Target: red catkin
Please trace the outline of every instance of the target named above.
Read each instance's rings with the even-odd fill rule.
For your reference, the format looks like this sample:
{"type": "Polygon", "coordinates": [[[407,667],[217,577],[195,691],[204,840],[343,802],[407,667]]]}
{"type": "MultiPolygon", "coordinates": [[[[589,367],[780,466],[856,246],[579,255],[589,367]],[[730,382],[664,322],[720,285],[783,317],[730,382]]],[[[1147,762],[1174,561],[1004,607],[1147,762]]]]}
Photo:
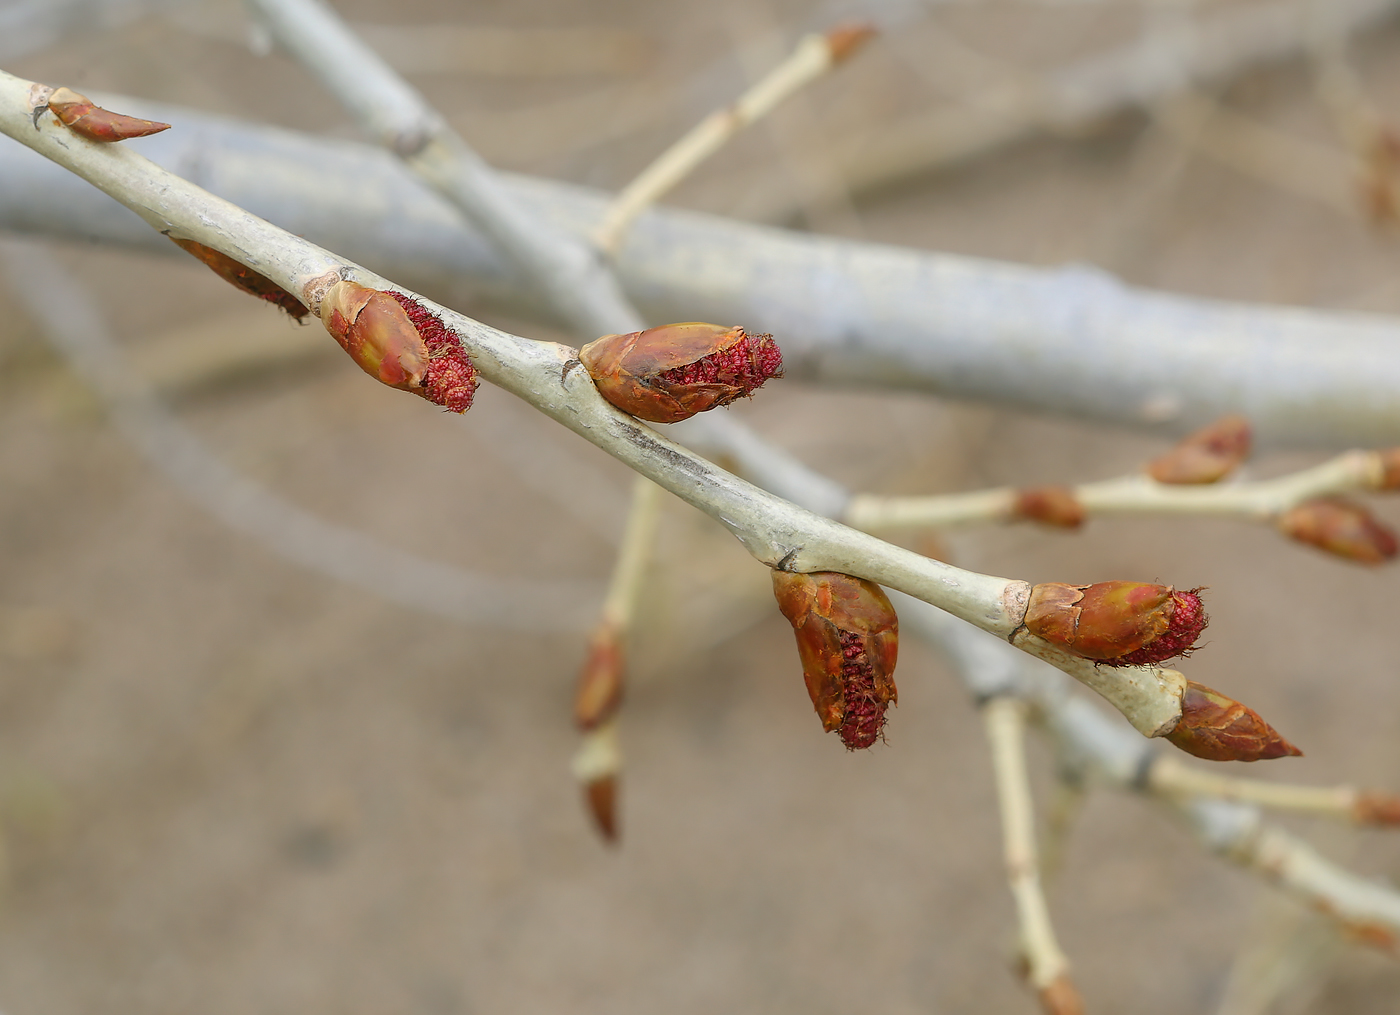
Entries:
{"type": "Polygon", "coordinates": [[[1175,593],[1171,596],[1173,605],[1167,630],[1147,645],[1116,659],[1104,661],[1106,665],[1116,666],[1135,665],[1152,665],[1177,656],[1187,656],[1196,649],[1196,642],[1208,624],[1208,619],[1199,595],[1201,588],[1175,593]]]}
{"type": "Polygon", "coordinates": [[[750,335],[745,333],[744,337],[730,347],[707,355],[691,363],[662,372],[658,377],[667,384],[680,385],[721,383],[743,389],[744,395],[749,395],[767,380],[782,373],[782,354],[770,334],[750,335]]]}
{"type": "Polygon", "coordinates": [[[842,724],[838,729],[838,735],[849,750],[867,749],[882,738],[889,701],[883,700],[877,691],[874,678],[874,671],[867,658],[865,640],[860,634],[850,631],[840,631],[839,635],[843,658],[842,675],[845,690],[846,712],[842,724]]]}
{"type": "Polygon", "coordinates": [[[471,406],[477,384],[477,374],[457,339],[435,315],[411,298],[400,292],[388,290],[389,294],[403,307],[429,351],[429,364],[425,376],[424,393],[429,400],[454,412],[462,413],[471,406]]]}

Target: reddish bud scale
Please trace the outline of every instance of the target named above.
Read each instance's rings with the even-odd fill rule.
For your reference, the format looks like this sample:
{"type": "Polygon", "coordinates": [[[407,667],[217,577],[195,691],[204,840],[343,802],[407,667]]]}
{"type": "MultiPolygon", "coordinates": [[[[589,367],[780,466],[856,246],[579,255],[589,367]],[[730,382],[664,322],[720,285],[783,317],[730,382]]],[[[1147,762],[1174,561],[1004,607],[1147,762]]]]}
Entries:
{"type": "Polygon", "coordinates": [[[1291,538],[1352,561],[1374,565],[1383,563],[1395,557],[1399,548],[1396,537],[1390,529],[1378,521],[1361,505],[1339,498],[1310,501],[1285,513],[1278,521],[1279,529],[1291,538]]]}
{"type": "Polygon", "coordinates": [[[66,87],[60,87],[50,95],[47,104],[58,120],[78,135],[97,142],[110,143],[153,134],[169,129],[170,124],[147,120],[112,112],[97,106],[84,96],[66,87]]]}
{"type": "Polygon", "coordinates": [[[873,25],[866,23],[841,24],[826,33],[826,39],[833,65],[838,65],[848,59],[878,32],[873,25]]]}
{"type": "Polygon", "coordinates": [[[390,294],[402,306],[428,349],[429,356],[424,395],[427,399],[458,413],[465,412],[471,405],[478,382],[476,371],[458,340],[435,315],[406,295],[391,290],[390,294]]]}
{"type": "Polygon", "coordinates": [[[616,631],[611,625],[605,625],[596,632],[590,643],[588,655],[580,672],[574,703],[576,725],[585,731],[593,729],[614,715],[621,703],[624,687],[625,669],[623,648],[616,631]]]}
{"type": "Polygon", "coordinates": [[[1386,490],[1395,490],[1400,489],[1400,448],[1390,448],[1375,452],[1379,456],[1380,466],[1380,475],[1377,489],[1386,490]]]}
{"type": "Polygon", "coordinates": [[[1390,953],[1400,952],[1400,944],[1394,931],[1381,924],[1369,922],[1348,920],[1343,922],[1343,927],[1350,936],[1360,942],[1390,953]]]}
{"type": "Polygon", "coordinates": [[[617,799],[618,795],[617,778],[613,776],[605,776],[588,782],[584,787],[585,804],[596,827],[604,840],[610,844],[615,844],[618,840],[617,799]]]}
{"type": "Polygon", "coordinates": [[[1039,991],[1042,1008],[1046,1015],[1084,1015],[1084,1005],[1080,995],[1067,974],[1063,973],[1047,986],[1039,991]]]}
{"type": "Polygon", "coordinates": [[[1353,811],[1354,820],[1361,824],[1389,826],[1400,825],[1400,798],[1393,794],[1366,792],[1358,795],[1353,811]]]}
{"type": "Polygon", "coordinates": [[[1177,725],[1165,738],[1187,753],[1206,760],[1251,762],[1289,756],[1302,756],[1302,752],[1282,737],[1252,709],[1229,697],[1193,681],[1188,681],[1182,702],[1182,716],[1177,725]]]}
{"type": "Polygon", "coordinates": [[[1085,586],[1045,583],[1032,587],[1024,623],[1030,633],[1075,654],[1111,666],[1150,665],[1190,652],[1208,621],[1196,589],[1179,593],[1170,586],[1134,582],[1112,581],[1085,586]]]}
{"type": "Polygon", "coordinates": [[[826,732],[836,731],[849,750],[866,749],[882,738],[888,705],[898,701],[893,675],[898,651],[898,620],[885,592],[873,583],[835,572],[821,572],[809,575],[773,572],[774,591],[781,611],[793,625],[808,693],[826,732]]]}
{"type": "Polygon", "coordinates": [[[294,296],[276,283],[224,254],[207,246],[191,240],[171,237],[172,241],[203,263],[226,281],[243,291],[278,306],[296,320],[301,321],[310,311],[294,296]]]}
{"type": "Polygon", "coordinates": [[[1017,492],[1013,513],[1015,517],[1057,527],[1073,529],[1081,526],[1085,519],[1085,510],[1071,489],[1064,486],[1047,486],[1023,489],[1017,492]]]}
{"type": "Polygon", "coordinates": [[[605,336],[582,347],[578,357],[604,397],[615,406],[645,421],[671,423],[750,395],[768,379],[782,375],[781,353],[769,334],[751,336],[740,327],[728,328],[696,321],[657,327],[634,333],[605,336]]]}
{"type": "Polygon", "coordinates": [[[1169,452],[1149,463],[1148,472],[1156,481],[1166,484],[1201,484],[1214,483],[1234,470],[1250,455],[1252,443],[1252,432],[1248,421],[1243,416],[1229,415],[1190,435],[1169,452]]]}

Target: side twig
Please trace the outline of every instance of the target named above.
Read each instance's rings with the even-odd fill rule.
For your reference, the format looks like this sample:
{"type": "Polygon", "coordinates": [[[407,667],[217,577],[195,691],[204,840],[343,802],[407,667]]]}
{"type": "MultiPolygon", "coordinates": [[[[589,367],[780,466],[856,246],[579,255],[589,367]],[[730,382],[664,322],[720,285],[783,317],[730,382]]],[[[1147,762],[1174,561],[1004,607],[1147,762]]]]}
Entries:
{"type": "Polygon", "coordinates": [[[983,717],[991,750],[1002,822],[1007,876],[1017,909],[1022,950],[1028,967],[1028,978],[1048,1015],[1079,1015],[1084,1009],[1069,975],[1068,963],[1058,944],[1041,884],[1036,850],[1033,806],[1024,752],[1025,702],[1011,697],[995,697],[983,705],[983,717]]]}
{"type": "MultiPolygon", "coordinates": [[[[1085,516],[1116,514],[1193,514],[1232,517],[1267,522],[1308,501],[1340,494],[1393,489],[1400,481],[1400,456],[1394,451],[1349,451],[1322,464],[1274,479],[1216,485],[1185,485],[1160,483],[1144,473],[1062,488],[1085,516]]],[[[843,518],[848,525],[875,532],[903,529],[938,528],[975,522],[1010,521],[1028,516],[1021,506],[1027,490],[1005,487],[968,493],[915,497],[893,497],[867,494],[854,496],[843,518]]]]}
{"type": "Polygon", "coordinates": [[[573,766],[576,776],[582,783],[588,808],[601,834],[609,841],[617,840],[616,787],[621,771],[621,755],[617,747],[617,713],[625,691],[628,640],[656,533],[662,490],[648,479],[638,477],[634,482],[633,499],[608,592],[591,639],[575,697],[575,719],[584,736],[573,766]]]}
{"type": "Polygon", "coordinates": [[[841,26],[826,33],[803,36],[790,56],[730,105],[712,113],[660,155],[612,200],[592,237],[597,248],[610,255],[616,253],[635,218],[652,205],[727,144],[732,137],[770,113],[791,96],[846,60],[874,31],[863,25],[841,26]]]}

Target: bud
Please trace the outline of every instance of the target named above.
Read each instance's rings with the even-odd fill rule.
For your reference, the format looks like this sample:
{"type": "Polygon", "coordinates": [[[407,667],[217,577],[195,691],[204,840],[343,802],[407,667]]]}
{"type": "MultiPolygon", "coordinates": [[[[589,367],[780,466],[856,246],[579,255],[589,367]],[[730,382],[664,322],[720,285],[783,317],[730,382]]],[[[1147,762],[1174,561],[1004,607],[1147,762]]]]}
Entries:
{"type": "Polygon", "coordinates": [[[1154,480],[1166,484],[1201,484],[1214,483],[1231,472],[1250,455],[1252,434],[1248,421],[1243,416],[1229,415],[1190,435],[1169,452],[1150,463],[1147,470],[1154,480]]]}
{"type": "Polygon", "coordinates": [[[1379,461],[1377,489],[1384,490],[1400,490],[1400,448],[1390,448],[1375,452],[1379,461]]]}
{"type": "Polygon", "coordinates": [[[1353,808],[1353,818],[1357,823],[1382,826],[1400,825],[1400,797],[1392,794],[1373,792],[1363,792],[1358,795],[1353,808]]]}
{"type": "Polygon", "coordinates": [[[837,731],[849,750],[869,748],[881,736],[889,703],[897,703],[897,690],[893,678],[898,648],[898,620],[885,592],[877,584],[836,572],[801,574],[773,571],[773,588],[781,611],[794,627],[806,687],[826,732],[837,731]]]}
{"type": "Polygon", "coordinates": [[[666,423],[676,422],[715,407],[726,405],[742,396],[748,396],[771,377],[782,376],[781,353],[769,334],[750,336],[742,329],[693,322],[662,326],[628,334],[606,336],[582,347],[578,358],[594,380],[601,394],[613,405],[643,420],[666,423]]]}
{"type": "Polygon", "coordinates": [[[1252,761],[1302,755],[1301,751],[1283,738],[1254,711],[1239,702],[1194,681],[1188,681],[1182,700],[1182,716],[1177,725],[1166,737],[1175,746],[1193,756],[1214,761],[1252,761]]]}
{"type": "Polygon", "coordinates": [[[1085,511],[1072,490],[1064,486],[1047,486],[1023,489],[1017,492],[1013,512],[1014,517],[1030,520],[1053,526],[1072,529],[1080,527],[1085,519],[1085,511]]]}
{"type": "Polygon", "coordinates": [[[572,764],[574,776],[582,786],[585,805],[598,831],[608,843],[615,844],[618,837],[618,787],[621,759],[615,723],[607,722],[585,732],[572,764]]]}
{"type": "Polygon", "coordinates": [[[1062,973],[1039,991],[1041,1006],[1046,1015],[1084,1015],[1084,1005],[1080,995],[1067,973],[1062,973]]]}
{"type": "Polygon", "coordinates": [[[276,283],[221,252],[197,242],[171,236],[172,241],[203,263],[226,281],[243,291],[278,306],[299,322],[310,312],[296,297],[276,283]]]}
{"type": "Polygon", "coordinates": [[[374,290],[346,280],[334,284],[322,299],[320,313],[324,326],[364,371],[389,386],[413,392],[452,411],[462,412],[470,407],[477,382],[476,373],[457,340],[437,317],[411,298],[398,292],[374,290]]]}
{"type": "Polygon", "coordinates": [[[1378,521],[1361,505],[1339,498],[1312,500],[1296,507],[1281,516],[1277,524],[1282,532],[1295,540],[1312,545],[1338,556],[1364,564],[1381,564],[1397,554],[1397,538],[1390,529],[1378,521]]]}
{"type": "Polygon", "coordinates": [[[1109,581],[1086,586],[1074,586],[1058,583],[1044,583],[1032,587],[1024,623],[1030,633],[1077,655],[1112,666],[1149,665],[1190,652],[1208,622],[1197,589],[1179,593],[1169,586],[1123,581],[1109,581]]]}
{"type": "Polygon", "coordinates": [[[828,31],[825,36],[832,65],[838,65],[848,59],[871,38],[878,33],[873,25],[867,23],[841,24],[828,31]]]}
{"type": "Polygon", "coordinates": [[[97,106],[84,96],[66,87],[59,87],[48,97],[47,106],[61,122],[75,133],[94,141],[108,143],[149,135],[169,129],[170,124],[146,120],[109,111],[97,106]]]}
{"type": "Polygon", "coordinates": [[[1361,168],[1360,186],[1364,205],[1374,224],[1380,225],[1395,221],[1399,218],[1394,181],[1397,171],[1400,167],[1400,137],[1390,125],[1383,125],[1374,131],[1369,143],[1364,150],[1361,168]]]}
{"type": "Polygon", "coordinates": [[[623,696],[625,668],[623,647],[616,626],[604,623],[596,630],[590,642],[588,655],[580,672],[575,698],[575,721],[579,728],[586,731],[593,729],[616,713],[623,696]]]}
{"type": "Polygon", "coordinates": [[[584,787],[585,805],[599,833],[608,844],[616,844],[618,840],[617,803],[618,791],[618,780],[616,776],[608,775],[588,781],[584,787]]]}

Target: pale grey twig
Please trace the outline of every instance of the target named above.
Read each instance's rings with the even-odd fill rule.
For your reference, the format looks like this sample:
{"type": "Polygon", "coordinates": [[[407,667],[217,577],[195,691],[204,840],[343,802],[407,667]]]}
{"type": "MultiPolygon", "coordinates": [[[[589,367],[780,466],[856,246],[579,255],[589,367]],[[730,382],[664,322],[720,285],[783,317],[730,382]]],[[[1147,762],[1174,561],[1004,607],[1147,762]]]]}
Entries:
{"type": "Polygon", "coordinates": [[[1182,818],[1206,848],[1305,900],[1369,942],[1392,950],[1400,939],[1400,891],[1386,884],[1362,878],[1328,861],[1303,841],[1263,821],[1257,806],[1207,794],[1183,795],[1172,789],[1157,790],[1146,776],[1160,750],[1112,721],[1083,697],[1073,694],[1061,674],[1025,659],[1008,646],[898,592],[892,595],[904,629],[927,636],[948,655],[967,690],[978,702],[1009,694],[1031,702],[1054,743],[1061,763],[1092,784],[1153,796],[1182,818]]]}
{"type": "MultiPolygon", "coordinates": [[[[968,572],[896,547],[784,501],[711,465],[606,403],[583,371],[568,369],[576,350],[510,336],[418,296],[420,303],[454,333],[482,376],[513,393],[721,523],[759,562],[797,572],[836,571],[902,589],[1002,637],[1016,636],[1017,647],[1048,660],[1109,697],[1139,731],[1150,736],[1169,732],[1179,719],[1185,679],[1175,671],[1152,667],[1124,667],[1111,673],[1029,636],[1021,627],[1030,587],[1026,582],[968,572]]],[[[130,207],[158,231],[196,241],[226,254],[289,291],[318,314],[325,291],[342,279],[382,290],[394,284],[244,211],[159,168],[128,146],[87,143],[49,117],[32,117],[37,85],[0,72],[0,131],[51,158],[130,207]]]]}
{"type": "MultiPolygon", "coordinates": [[[[790,379],[910,389],[1180,432],[1232,411],[1247,415],[1262,443],[1343,448],[1400,444],[1400,322],[1381,315],[1202,300],[1129,287],[1102,271],[1081,266],[1047,269],[793,233],[658,207],[636,222],[616,267],[628,293],[651,319],[730,321],[779,334],[790,379]]],[[[393,158],[366,146],[234,123],[181,110],[112,98],[107,106],[175,123],[177,128],[140,142],[159,163],[191,173],[199,183],[291,230],[430,289],[469,284],[474,295],[539,316],[543,308],[533,289],[445,204],[393,158]]],[[[174,250],[120,207],[16,145],[0,147],[0,228],[174,250]]],[[[557,232],[584,238],[606,204],[601,196],[569,185],[505,176],[506,188],[557,232]]]]}

